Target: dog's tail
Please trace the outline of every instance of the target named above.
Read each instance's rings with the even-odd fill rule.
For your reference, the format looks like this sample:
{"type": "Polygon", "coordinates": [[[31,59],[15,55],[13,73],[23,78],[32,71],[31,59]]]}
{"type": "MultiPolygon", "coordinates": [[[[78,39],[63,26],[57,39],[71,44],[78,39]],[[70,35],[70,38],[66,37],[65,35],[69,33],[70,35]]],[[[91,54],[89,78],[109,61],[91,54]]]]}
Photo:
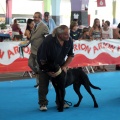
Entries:
{"type": "Polygon", "coordinates": [[[102,89],[98,87],[93,85],[89,80],[89,84],[93,89],[97,89],[100,90],[102,89]]]}

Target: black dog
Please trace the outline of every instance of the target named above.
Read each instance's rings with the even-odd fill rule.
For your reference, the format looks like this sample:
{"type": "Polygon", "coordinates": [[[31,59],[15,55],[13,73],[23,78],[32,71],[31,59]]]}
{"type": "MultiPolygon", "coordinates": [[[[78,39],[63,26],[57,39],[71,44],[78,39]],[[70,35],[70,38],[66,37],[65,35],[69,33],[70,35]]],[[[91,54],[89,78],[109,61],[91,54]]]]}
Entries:
{"type": "MultiPolygon", "coordinates": [[[[81,85],[83,85],[87,91],[91,96],[93,100],[94,104],[94,107],[97,108],[98,108],[98,105],[94,96],[91,91],[90,87],[92,87],[92,88],[101,90],[100,88],[93,85],[91,83],[89,80],[88,76],[87,75],[82,69],[81,67],[77,68],[70,69],[67,71],[66,80],[64,82],[65,82],[64,85],[65,83],[65,88],[73,84],[74,91],[75,91],[78,96],[79,100],[78,101],[74,106],[74,107],[78,107],[79,106],[82,99],[83,98],[80,92],[80,90],[79,90],[81,85]]],[[[60,68],[59,65],[49,64],[45,64],[45,65],[41,67],[45,72],[57,72],[59,69],[60,68]]],[[[59,84],[63,84],[63,80],[62,82],[61,79],[63,74],[64,76],[64,74],[65,73],[61,72],[62,73],[57,76],[58,79],[55,83],[54,79],[52,82],[55,89],[61,90],[61,88],[59,88],[59,84]],[[58,84],[57,87],[54,85],[58,84]]],[[[61,98],[64,96],[61,95],[60,97],[60,93],[59,95],[57,91],[56,94],[56,96],[59,96],[57,97],[63,101],[58,101],[60,102],[62,102],[58,104],[62,106],[58,106],[61,107],[57,110],[62,111],[63,111],[63,105],[64,101],[63,100],[65,99],[61,98]]]]}
{"type": "Polygon", "coordinates": [[[67,72],[66,82],[65,87],[67,87],[71,85],[72,84],[73,84],[73,88],[76,93],[78,96],[79,100],[78,101],[74,106],[74,107],[78,107],[79,106],[82,99],[83,98],[80,92],[80,86],[83,85],[87,91],[91,96],[93,100],[94,104],[94,107],[97,108],[98,108],[98,105],[94,96],[92,93],[91,89],[89,88],[91,87],[95,89],[97,89],[102,90],[100,88],[93,85],[91,83],[89,80],[88,76],[87,75],[82,69],[83,68],[75,68],[73,69],[69,69],[67,72]]]}

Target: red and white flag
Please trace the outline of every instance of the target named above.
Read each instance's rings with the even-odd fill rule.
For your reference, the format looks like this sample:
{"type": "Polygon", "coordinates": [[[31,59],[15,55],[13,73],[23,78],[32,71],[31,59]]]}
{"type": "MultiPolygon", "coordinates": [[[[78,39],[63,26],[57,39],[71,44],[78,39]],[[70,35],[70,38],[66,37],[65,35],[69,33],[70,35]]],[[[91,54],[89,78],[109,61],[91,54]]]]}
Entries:
{"type": "Polygon", "coordinates": [[[105,0],[97,0],[97,7],[105,7],[106,5],[105,0]]]}

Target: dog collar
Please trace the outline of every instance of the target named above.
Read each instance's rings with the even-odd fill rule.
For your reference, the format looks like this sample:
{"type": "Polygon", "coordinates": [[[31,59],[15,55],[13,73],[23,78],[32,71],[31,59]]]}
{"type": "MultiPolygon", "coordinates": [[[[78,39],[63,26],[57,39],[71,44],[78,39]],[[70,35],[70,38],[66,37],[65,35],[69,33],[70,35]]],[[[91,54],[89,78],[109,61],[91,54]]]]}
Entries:
{"type": "Polygon", "coordinates": [[[55,76],[58,76],[62,71],[60,67],[59,69],[55,74],[55,76]]]}

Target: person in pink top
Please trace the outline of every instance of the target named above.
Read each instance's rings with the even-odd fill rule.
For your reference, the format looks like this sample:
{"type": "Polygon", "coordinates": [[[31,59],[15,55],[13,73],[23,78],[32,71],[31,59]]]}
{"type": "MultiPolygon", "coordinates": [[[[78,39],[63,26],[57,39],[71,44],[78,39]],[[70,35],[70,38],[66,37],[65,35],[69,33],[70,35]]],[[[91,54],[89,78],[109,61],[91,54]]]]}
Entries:
{"type": "Polygon", "coordinates": [[[12,37],[14,37],[14,35],[19,35],[23,34],[19,25],[17,22],[16,18],[14,21],[14,22],[11,27],[12,29],[12,37]]]}

